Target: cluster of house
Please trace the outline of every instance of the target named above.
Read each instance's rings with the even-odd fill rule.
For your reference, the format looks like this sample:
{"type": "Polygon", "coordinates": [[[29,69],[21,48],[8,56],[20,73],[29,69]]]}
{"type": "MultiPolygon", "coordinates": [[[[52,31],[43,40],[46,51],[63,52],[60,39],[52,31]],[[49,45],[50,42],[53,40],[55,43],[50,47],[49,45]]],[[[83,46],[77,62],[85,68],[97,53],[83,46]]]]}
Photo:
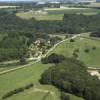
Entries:
{"type": "Polygon", "coordinates": [[[42,57],[41,56],[44,54],[42,53],[42,48],[41,49],[39,47],[41,45],[41,43],[47,43],[47,44],[50,44],[50,41],[48,41],[46,42],[46,40],[40,38],[38,39],[34,42],[34,45],[33,44],[30,46],[30,50],[31,52],[30,52],[30,57],[29,60],[36,60],[42,57]],[[36,48],[36,50],[34,51],[34,48],[36,48]],[[35,46],[35,47],[34,47],[35,46]]]}

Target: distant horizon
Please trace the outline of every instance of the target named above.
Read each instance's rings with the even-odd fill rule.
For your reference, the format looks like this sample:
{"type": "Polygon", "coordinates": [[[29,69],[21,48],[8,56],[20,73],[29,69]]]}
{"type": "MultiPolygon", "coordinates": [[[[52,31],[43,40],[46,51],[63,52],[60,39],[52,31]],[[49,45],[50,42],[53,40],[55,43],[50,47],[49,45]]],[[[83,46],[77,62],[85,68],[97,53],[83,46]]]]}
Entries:
{"type": "Polygon", "coordinates": [[[26,2],[31,1],[38,1],[36,0],[0,0],[0,2],[6,2],[10,1],[8,2],[17,1],[15,2],[22,1],[28,1],[26,2]]]}
{"type": "MultiPolygon", "coordinates": [[[[41,2],[45,2],[46,0],[0,0],[0,2],[20,2],[20,1],[25,1],[25,2],[33,1],[34,2],[34,1],[41,1],[41,2]]],[[[65,1],[74,1],[74,0],[65,0],[65,1]]],[[[54,0],[54,1],[59,1],[59,0],[54,0]]],[[[100,2],[100,0],[95,0],[100,2]]],[[[50,0],[47,0],[47,1],[50,1],[50,0]]],[[[52,0],[51,0],[52,1],[52,0]]]]}

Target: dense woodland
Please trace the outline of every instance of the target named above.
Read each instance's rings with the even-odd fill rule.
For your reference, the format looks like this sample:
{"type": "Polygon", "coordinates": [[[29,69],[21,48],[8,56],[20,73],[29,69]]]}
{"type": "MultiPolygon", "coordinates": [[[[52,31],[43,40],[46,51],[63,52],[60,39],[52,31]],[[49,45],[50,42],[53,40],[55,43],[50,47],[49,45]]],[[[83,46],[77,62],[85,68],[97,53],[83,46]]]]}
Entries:
{"type": "Polygon", "coordinates": [[[37,33],[44,34],[45,32],[45,37],[44,35],[42,36],[41,34],[41,38],[46,39],[47,39],[47,34],[60,34],[58,33],[64,34],[68,33],[73,34],[78,34],[83,32],[92,31],[96,31],[100,29],[100,14],[96,15],[87,16],[85,15],[79,14],[81,15],[73,14],[65,14],[63,20],[61,21],[38,21],[33,18],[29,20],[25,20],[20,18],[16,16],[15,12],[11,12],[4,10],[0,10],[0,33],[1,37],[0,42],[0,61],[8,60],[13,59],[18,59],[24,55],[27,50],[28,46],[36,40],[38,36],[37,33]]]}
{"type": "MultiPolygon", "coordinates": [[[[95,76],[92,77],[87,71],[87,67],[81,62],[75,59],[71,58],[68,58],[64,60],[62,61],[64,62],[60,61],[62,62],[57,64],[57,63],[44,72],[41,77],[40,83],[45,84],[49,84],[50,86],[50,84],[55,86],[62,92],[63,92],[61,97],[62,99],[63,100],[70,100],[70,99],[66,93],[70,93],[76,95],[80,97],[82,97],[86,100],[100,100],[100,80],[95,76]]],[[[55,59],[55,56],[54,57],[55,59]]]]}

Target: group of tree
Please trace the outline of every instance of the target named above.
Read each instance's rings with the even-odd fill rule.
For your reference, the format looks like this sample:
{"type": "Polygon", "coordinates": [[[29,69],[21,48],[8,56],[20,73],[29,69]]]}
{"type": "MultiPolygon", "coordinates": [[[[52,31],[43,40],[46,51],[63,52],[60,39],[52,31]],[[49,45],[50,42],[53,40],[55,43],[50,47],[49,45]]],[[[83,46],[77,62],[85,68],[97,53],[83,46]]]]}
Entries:
{"type": "Polygon", "coordinates": [[[34,86],[32,82],[31,84],[29,84],[23,87],[19,88],[16,89],[5,94],[2,98],[2,99],[6,99],[14,95],[20,93],[25,91],[23,90],[26,90],[32,88],[34,86]]]}
{"type": "Polygon", "coordinates": [[[54,37],[51,37],[50,40],[50,44],[53,45],[57,43],[57,42],[62,40],[63,39],[57,36],[54,37]]]}
{"type": "Polygon", "coordinates": [[[56,64],[61,62],[66,59],[65,58],[63,55],[59,55],[55,53],[53,53],[47,57],[43,58],[41,59],[43,60],[41,60],[43,64],[53,63],[56,64]]]}
{"type": "Polygon", "coordinates": [[[96,31],[95,31],[90,34],[91,37],[96,37],[100,38],[100,29],[96,31]]]}
{"type": "Polygon", "coordinates": [[[61,92],[61,100],[70,100],[70,97],[67,93],[61,92]]]}
{"type": "Polygon", "coordinates": [[[13,59],[19,59],[23,57],[23,55],[25,55],[28,48],[27,44],[26,43],[26,38],[19,36],[17,38],[16,34],[15,36],[8,36],[10,35],[6,36],[0,41],[0,61],[8,60],[13,59]]]}
{"type": "MultiPolygon", "coordinates": [[[[40,82],[40,83],[45,84],[50,84],[55,86],[60,89],[59,90],[64,92],[66,93],[70,93],[83,98],[86,100],[100,100],[100,80],[95,76],[91,76],[87,71],[87,67],[81,62],[80,61],[73,58],[65,58],[67,59],[62,62],[55,65],[54,65],[44,72],[41,77],[40,82]]],[[[62,100],[68,100],[65,98],[70,98],[64,94],[62,96],[62,100]]]]}

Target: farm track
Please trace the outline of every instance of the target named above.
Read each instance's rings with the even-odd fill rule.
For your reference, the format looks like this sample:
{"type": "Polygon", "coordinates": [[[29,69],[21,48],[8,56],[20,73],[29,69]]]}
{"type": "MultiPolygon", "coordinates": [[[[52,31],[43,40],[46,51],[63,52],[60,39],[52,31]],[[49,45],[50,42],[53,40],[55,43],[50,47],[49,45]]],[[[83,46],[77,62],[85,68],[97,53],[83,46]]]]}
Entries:
{"type": "Polygon", "coordinates": [[[42,92],[47,94],[40,100],[45,100],[46,99],[48,95],[52,95],[52,96],[54,99],[52,100],[57,100],[54,98],[56,98],[55,92],[48,90],[41,89],[35,88],[34,88],[33,92],[42,92]]]}
{"type": "Polygon", "coordinates": [[[20,66],[21,67],[14,68],[0,72],[0,76],[1,75],[11,72],[21,69],[25,68],[26,67],[30,66],[37,63],[41,61],[41,58],[45,57],[51,52],[60,44],[71,39],[72,38],[74,39],[75,38],[80,36],[80,34],[76,35],[75,35],[72,37],[67,39],[65,39],[61,41],[56,44],[49,50],[48,51],[47,53],[40,57],[37,61],[30,63],[29,64],[20,66]]]}

